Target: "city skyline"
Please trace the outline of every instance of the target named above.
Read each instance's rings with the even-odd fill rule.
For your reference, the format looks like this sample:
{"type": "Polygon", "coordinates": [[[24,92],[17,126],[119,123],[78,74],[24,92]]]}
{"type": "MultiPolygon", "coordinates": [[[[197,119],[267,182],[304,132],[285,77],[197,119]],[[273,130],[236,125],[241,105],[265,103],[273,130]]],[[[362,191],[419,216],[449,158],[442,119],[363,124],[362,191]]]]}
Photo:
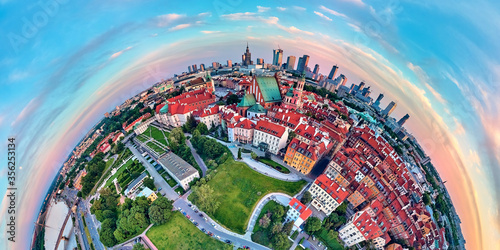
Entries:
{"type": "MultiPolygon", "coordinates": [[[[7,80],[2,84],[0,122],[2,139],[12,134],[19,138],[20,167],[18,174],[22,184],[30,183],[34,190],[22,192],[19,203],[27,217],[19,219],[19,227],[31,235],[33,222],[46,190],[69,153],[80,139],[107,111],[155,82],[186,70],[188,65],[229,60],[239,63],[247,40],[254,58],[264,58],[264,62],[271,62],[272,50],[280,46],[284,51],[283,57],[310,55],[309,66],[319,64],[321,73],[326,75],[334,64],[340,65],[337,74],[342,73],[348,77],[348,84],[365,81],[385,97],[380,105],[382,109],[392,100],[399,104],[392,116],[400,118],[407,113],[412,117],[406,126],[417,138],[431,157],[442,178],[448,181],[446,185],[462,221],[462,228],[469,248],[484,248],[489,239],[500,245],[499,205],[499,182],[491,177],[499,174],[500,131],[497,126],[500,107],[497,101],[499,77],[498,45],[492,43],[499,27],[483,27],[483,20],[496,20],[493,10],[498,10],[498,4],[485,2],[456,5],[450,1],[423,4],[403,2],[396,6],[374,5],[360,1],[341,1],[334,5],[327,3],[299,6],[304,3],[293,2],[288,6],[262,2],[259,7],[246,3],[223,10],[203,5],[187,8],[165,4],[159,9],[152,3],[134,3],[126,7],[111,2],[102,6],[93,2],[83,6],[61,5],[59,11],[31,37],[17,40],[2,39],[1,44],[3,48],[0,73],[7,80]],[[97,25],[94,30],[84,28],[89,24],[74,22],[84,32],[63,38],[58,32],[77,8],[81,9],[80,14],[115,25],[97,25]],[[456,14],[454,21],[461,29],[448,28],[445,24],[426,31],[419,28],[438,24],[444,14],[456,14]],[[368,28],[375,25],[380,28],[376,35],[368,28]],[[403,19],[404,14],[413,14],[414,20],[403,19]],[[453,45],[443,41],[450,41],[444,34],[453,38],[453,45]],[[236,25],[241,31],[236,32],[229,24],[236,25]],[[418,31],[409,35],[405,30],[418,31]],[[126,13],[111,20],[118,13],[126,13]],[[224,24],[214,24],[222,19],[224,24]],[[334,24],[338,30],[331,31],[334,24]],[[424,11],[430,13],[422,17],[424,11]]],[[[30,18],[44,9],[39,6],[29,9],[20,8],[24,3],[5,2],[4,12],[17,13],[2,20],[2,27],[7,27],[6,33],[22,36],[23,16],[30,18]]],[[[4,171],[0,187],[6,188],[4,171]]],[[[5,214],[5,198],[1,212],[5,214]]]]}

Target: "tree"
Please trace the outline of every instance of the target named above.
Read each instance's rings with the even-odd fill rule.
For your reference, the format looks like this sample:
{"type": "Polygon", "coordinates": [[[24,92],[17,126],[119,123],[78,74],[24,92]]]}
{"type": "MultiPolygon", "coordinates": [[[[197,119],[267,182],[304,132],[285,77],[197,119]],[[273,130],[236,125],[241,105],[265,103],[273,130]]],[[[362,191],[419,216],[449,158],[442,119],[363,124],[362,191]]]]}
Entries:
{"type": "Polygon", "coordinates": [[[107,219],[103,221],[101,225],[101,229],[99,233],[99,237],[101,241],[106,247],[110,247],[116,245],[117,241],[113,233],[115,231],[116,227],[116,221],[113,219],[107,219]]]}
{"type": "Polygon", "coordinates": [[[207,184],[203,185],[199,186],[201,187],[194,187],[193,190],[192,197],[193,195],[193,200],[201,210],[203,210],[208,213],[211,214],[215,213],[215,212],[218,208],[220,204],[220,202],[216,199],[213,188],[211,187],[207,184]]]}
{"type": "Polygon", "coordinates": [[[155,188],[154,179],[152,178],[147,178],[143,181],[143,185],[147,187],[152,190],[155,188]]]}
{"type": "Polygon", "coordinates": [[[291,232],[293,228],[294,222],[292,221],[288,221],[290,222],[285,223],[282,229],[282,232],[286,234],[287,235],[289,235],[291,232]]]}
{"type": "Polygon", "coordinates": [[[306,205],[307,204],[310,202],[311,202],[312,198],[312,196],[310,192],[308,191],[306,191],[303,195],[301,199],[301,202],[306,205]]]}
{"type": "Polygon", "coordinates": [[[209,131],[205,123],[201,122],[196,126],[196,130],[197,130],[203,135],[205,135],[209,133],[209,131]]]}
{"type": "Polygon", "coordinates": [[[242,155],[241,148],[239,148],[238,151],[238,159],[242,159],[242,155]]]}
{"type": "Polygon", "coordinates": [[[167,198],[163,196],[159,196],[151,205],[149,209],[149,215],[151,222],[155,224],[156,225],[161,225],[165,223],[170,219],[172,212],[173,204],[172,206],[172,201],[168,200],[167,198]]]}
{"type": "Polygon", "coordinates": [[[431,201],[431,197],[430,197],[429,193],[425,192],[427,193],[424,193],[423,197],[423,201],[425,205],[430,205],[431,201]]]}
{"type": "Polygon", "coordinates": [[[277,206],[273,209],[272,214],[273,221],[276,221],[282,218],[285,213],[284,208],[284,207],[280,205],[278,206],[277,206]]]}
{"type": "Polygon", "coordinates": [[[252,159],[255,159],[253,160],[257,159],[258,155],[257,157],[257,154],[252,151],[251,154],[252,159]]]}
{"type": "Polygon", "coordinates": [[[319,218],[315,217],[310,217],[306,222],[305,227],[305,231],[308,232],[309,235],[311,235],[318,231],[321,227],[321,222],[319,218]]]}
{"type": "Polygon", "coordinates": [[[269,214],[264,214],[264,215],[259,221],[259,225],[264,228],[267,228],[269,225],[271,221],[268,215],[269,214]]]}
{"type": "Polygon", "coordinates": [[[177,127],[179,128],[176,128],[172,129],[171,134],[170,132],[170,137],[175,138],[176,142],[180,144],[184,144],[185,142],[185,136],[181,128],[177,127]]]}
{"type": "Polygon", "coordinates": [[[339,215],[345,215],[347,210],[347,204],[348,203],[344,202],[335,210],[339,215]]]}
{"type": "Polygon", "coordinates": [[[231,94],[226,100],[226,104],[229,105],[234,104],[239,102],[239,99],[237,95],[233,94],[231,94]]]}
{"type": "Polygon", "coordinates": [[[288,236],[284,233],[280,233],[276,235],[272,238],[273,249],[277,249],[281,250],[282,249],[287,249],[288,243],[288,236]]]}
{"type": "Polygon", "coordinates": [[[272,230],[271,228],[271,233],[274,235],[279,233],[281,232],[283,227],[281,223],[279,222],[275,222],[273,225],[272,230]]]}

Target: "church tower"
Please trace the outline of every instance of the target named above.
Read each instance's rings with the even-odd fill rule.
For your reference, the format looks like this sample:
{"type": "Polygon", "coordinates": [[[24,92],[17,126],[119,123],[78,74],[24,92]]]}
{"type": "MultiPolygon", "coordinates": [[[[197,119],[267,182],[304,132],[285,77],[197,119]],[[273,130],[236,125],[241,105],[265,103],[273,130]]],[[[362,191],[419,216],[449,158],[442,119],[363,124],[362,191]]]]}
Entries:
{"type": "Polygon", "coordinates": [[[298,80],[295,88],[292,86],[287,92],[284,98],[282,105],[284,108],[296,110],[301,108],[302,106],[302,95],[303,89],[305,82],[305,78],[303,74],[298,80]]]}

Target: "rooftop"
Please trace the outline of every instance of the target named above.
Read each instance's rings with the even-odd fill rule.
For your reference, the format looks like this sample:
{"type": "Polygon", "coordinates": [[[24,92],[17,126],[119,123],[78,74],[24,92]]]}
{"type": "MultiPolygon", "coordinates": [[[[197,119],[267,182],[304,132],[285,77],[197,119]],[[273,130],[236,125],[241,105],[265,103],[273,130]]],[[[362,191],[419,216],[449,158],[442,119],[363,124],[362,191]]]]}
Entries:
{"type": "Polygon", "coordinates": [[[191,175],[198,172],[195,168],[185,161],[178,156],[171,152],[169,152],[164,155],[158,160],[161,165],[167,169],[180,180],[182,180],[191,175]]]}

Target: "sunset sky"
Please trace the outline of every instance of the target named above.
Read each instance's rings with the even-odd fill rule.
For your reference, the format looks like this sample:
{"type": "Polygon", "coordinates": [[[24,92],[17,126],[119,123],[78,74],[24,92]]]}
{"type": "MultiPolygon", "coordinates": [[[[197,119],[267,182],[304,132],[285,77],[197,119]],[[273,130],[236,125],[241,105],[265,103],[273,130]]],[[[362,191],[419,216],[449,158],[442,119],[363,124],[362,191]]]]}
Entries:
{"type": "MultiPolygon", "coordinates": [[[[6,152],[8,136],[16,137],[18,206],[18,249],[27,249],[31,241],[36,217],[47,189],[70,152],[94,124],[117,105],[162,79],[187,71],[188,65],[204,63],[208,66],[215,60],[225,65],[228,59],[239,63],[248,41],[253,60],[263,58],[266,63],[272,62],[272,50],[279,47],[284,50],[284,62],[289,54],[298,57],[306,54],[310,56],[309,67],[319,64],[321,74],[328,74],[333,64],[339,65],[339,72],[347,76],[349,85],[364,80],[372,89],[372,99],[383,93],[382,108],[392,100],[398,104],[392,116],[398,119],[407,113],[411,116],[405,125],[425,149],[446,185],[461,220],[467,249],[500,249],[500,40],[500,2],[496,1],[383,1],[350,0],[330,1],[317,1],[313,4],[302,1],[173,1],[44,1],[38,2],[0,0],[0,117],[0,154],[2,161],[0,172],[0,189],[7,190],[6,152]]],[[[5,222],[7,202],[3,196],[0,217],[5,222]]],[[[7,241],[3,232],[0,236],[0,249],[7,241]]],[[[1,222],[0,229],[5,232],[5,223],[1,222]]]]}

